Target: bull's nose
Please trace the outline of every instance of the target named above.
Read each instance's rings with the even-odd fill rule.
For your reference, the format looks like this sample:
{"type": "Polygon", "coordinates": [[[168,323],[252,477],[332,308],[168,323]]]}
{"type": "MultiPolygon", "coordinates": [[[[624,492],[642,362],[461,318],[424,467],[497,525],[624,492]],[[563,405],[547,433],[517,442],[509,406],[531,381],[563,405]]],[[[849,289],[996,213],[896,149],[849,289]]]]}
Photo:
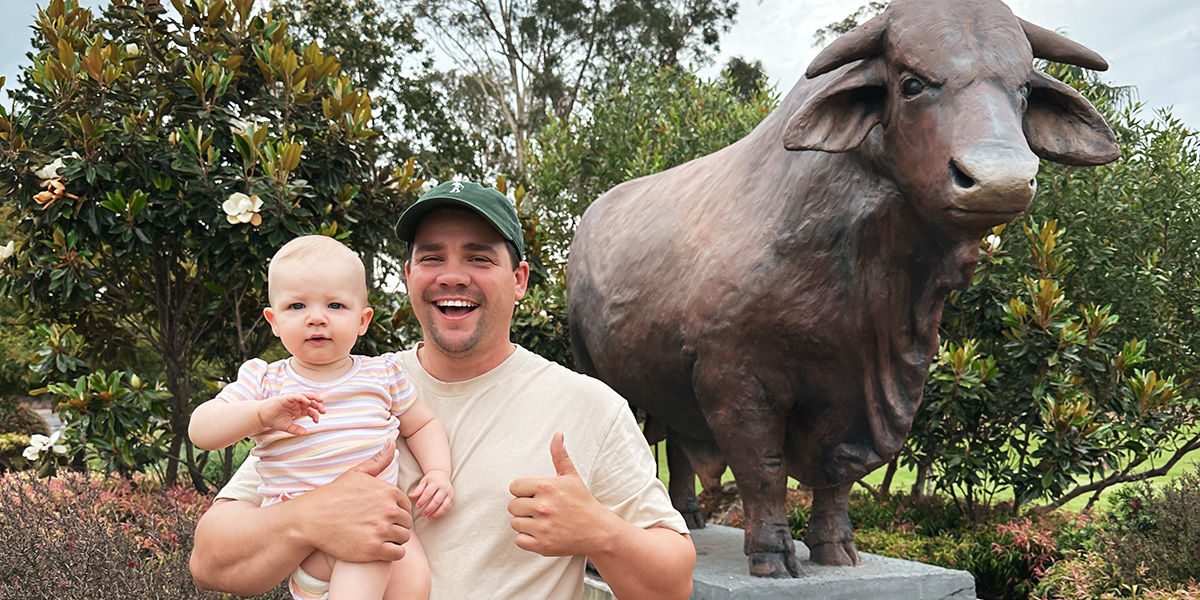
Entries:
{"type": "Polygon", "coordinates": [[[949,163],[949,176],[953,189],[954,207],[959,210],[973,212],[1015,213],[1025,209],[1031,200],[1036,189],[1036,176],[1038,169],[1038,158],[1027,149],[981,148],[957,158],[952,158],[949,163]]]}

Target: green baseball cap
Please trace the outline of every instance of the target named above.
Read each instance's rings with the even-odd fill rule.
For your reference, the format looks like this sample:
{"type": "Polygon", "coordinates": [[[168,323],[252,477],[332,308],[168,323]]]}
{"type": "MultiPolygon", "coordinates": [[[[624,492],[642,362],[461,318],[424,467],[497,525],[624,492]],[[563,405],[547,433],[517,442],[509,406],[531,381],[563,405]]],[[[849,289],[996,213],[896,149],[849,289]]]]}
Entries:
{"type": "Polygon", "coordinates": [[[431,212],[443,208],[464,208],[474,211],[486,219],[504,238],[515,246],[519,259],[524,261],[525,253],[522,228],[515,208],[505,195],[496,190],[471,182],[450,181],[437,185],[421,196],[403,212],[396,226],[398,237],[411,246],[420,221],[431,212]]]}

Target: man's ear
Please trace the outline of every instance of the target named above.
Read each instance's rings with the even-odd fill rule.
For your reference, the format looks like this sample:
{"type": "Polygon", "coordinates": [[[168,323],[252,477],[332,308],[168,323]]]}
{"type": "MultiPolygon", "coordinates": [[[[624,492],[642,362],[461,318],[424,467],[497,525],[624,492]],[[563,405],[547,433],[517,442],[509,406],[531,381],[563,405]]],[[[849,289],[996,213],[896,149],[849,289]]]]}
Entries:
{"type": "Polygon", "coordinates": [[[526,261],[521,261],[514,273],[516,280],[516,294],[515,299],[519,301],[525,296],[527,289],[530,272],[529,266],[526,261]]]}
{"type": "Polygon", "coordinates": [[[365,307],[360,320],[360,327],[358,333],[359,336],[364,335],[369,327],[373,316],[373,309],[370,307],[365,307]]]}
{"type": "Polygon", "coordinates": [[[279,332],[276,326],[274,310],[269,306],[263,309],[263,313],[266,320],[270,323],[272,330],[273,334],[277,337],[279,337],[279,332]]]}

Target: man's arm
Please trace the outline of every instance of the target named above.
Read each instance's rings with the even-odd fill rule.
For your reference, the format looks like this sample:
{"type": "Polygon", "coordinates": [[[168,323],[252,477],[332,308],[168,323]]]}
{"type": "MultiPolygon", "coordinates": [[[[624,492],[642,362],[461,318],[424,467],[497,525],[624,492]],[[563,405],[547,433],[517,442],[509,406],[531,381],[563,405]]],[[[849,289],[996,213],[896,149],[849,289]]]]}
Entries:
{"type": "Polygon", "coordinates": [[[690,536],[662,527],[640,528],[626,522],[609,512],[618,522],[608,529],[608,541],[602,549],[586,554],[615,596],[622,600],[685,599],[692,593],[692,577],[695,564],[695,549],[690,536]]]}
{"type": "Polygon", "coordinates": [[[357,562],[400,559],[405,554],[401,545],[409,539],[412,524],[409,500],[396,486],[376,477],[393,460],[395,445],[390,441],[382,451],[329,484],[287,501],[264,507],[241,501],[218,500],[198,522],[190,564],[193,576],[200,587],[246,595],[265,593],[284,579],[316,548],[340,559],[357,562]]]}
{"type": "Polygon", "coordinates": [[[512,528],[517,532],[516,543],[520,548],[547,556],[587,555],[616,596],[622,600],[650,600],[685,599],[691,594],[695,552],[690,536],[660,527],[642,528],[625,521],[594,498],[576,471],[566,451],[560,433],[555,435],[551,443],[551,453],[557,473],[555,478],[518,478],[509,489],[516,498],[509,503],[512,528]]]}

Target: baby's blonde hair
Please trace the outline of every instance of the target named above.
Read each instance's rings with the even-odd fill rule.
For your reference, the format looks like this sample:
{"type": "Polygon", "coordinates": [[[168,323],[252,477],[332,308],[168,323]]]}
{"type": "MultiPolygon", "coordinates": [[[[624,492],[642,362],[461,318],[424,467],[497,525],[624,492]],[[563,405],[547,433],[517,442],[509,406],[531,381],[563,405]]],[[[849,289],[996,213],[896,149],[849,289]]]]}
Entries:
{"type": "Polygon", "coordinates": [[[271,283],[275,277],[275,267],[286,262],[305,260],[338,259],[344,262],[347,268],[354,269],[357,274],[356,280],[362,283],[361,290],[362,298],[365,304],[367,293],[365,268],[360,257],[341,242],[329,237],[320,235],[308,235],[293,239],[278,250],[271,260],[268,267],[268,291],[269,299],[274,299],[271,295],[271,283]]]}

